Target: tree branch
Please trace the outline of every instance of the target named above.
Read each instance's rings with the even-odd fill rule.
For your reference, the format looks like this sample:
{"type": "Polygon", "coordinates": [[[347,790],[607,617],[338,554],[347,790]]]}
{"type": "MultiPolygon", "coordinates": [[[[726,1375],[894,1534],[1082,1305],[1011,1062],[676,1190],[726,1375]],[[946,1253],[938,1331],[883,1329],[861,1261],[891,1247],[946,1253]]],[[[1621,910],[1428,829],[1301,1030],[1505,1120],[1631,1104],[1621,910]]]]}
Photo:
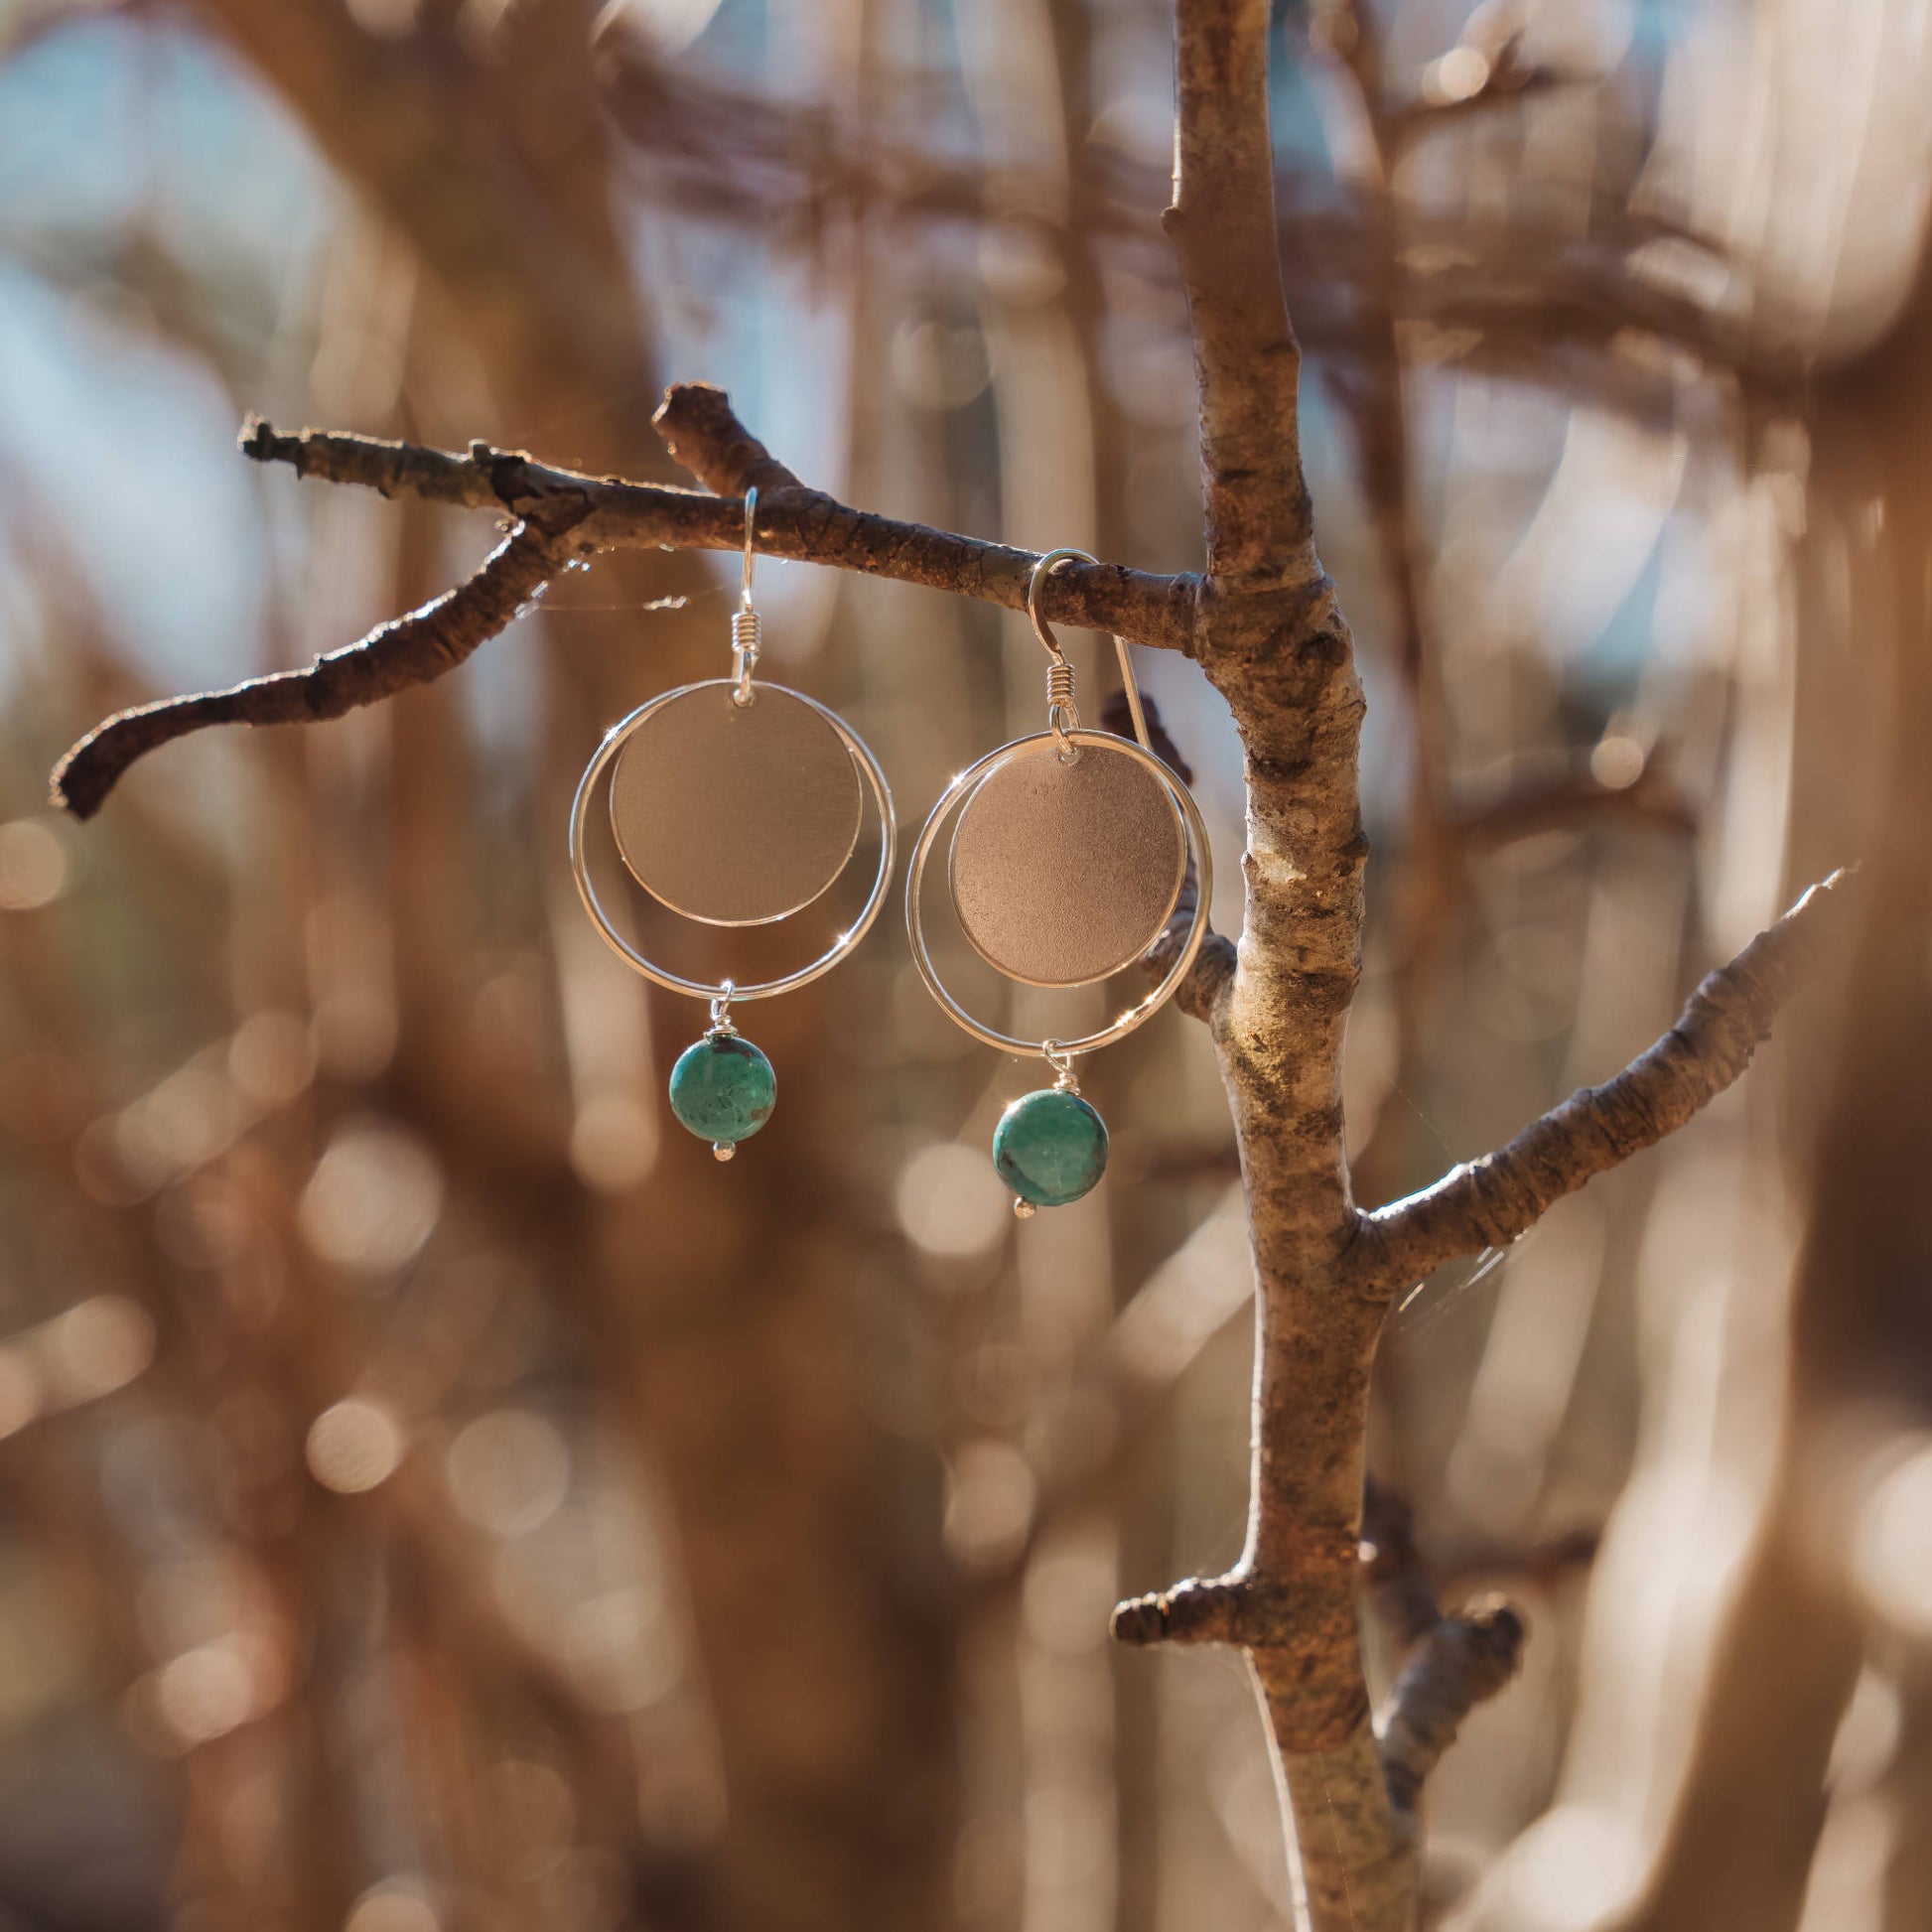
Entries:
{"type": "MultiPolygon", "coordinates": [[[[759,488],[755,547],[762,555],[816,563],[903,581],[1023,611],[1035,553],[858,510],[801,483],[735,417],[724,392],[708,384],[673,384],[653,420],[675,459],[716,493],[586,476],[477,442],[466,456],[356,435],[310,430],[287,435],[256,419],[246,425],[240,448],[256,462],[288,464],[301,476],[368,486],[380,492],[522,516],[559,498],[587,508],[578,537],[584,550],[658,548],[739,550],[744,542],[744,489],[759,488]]],[[[1097,564],[1065,564],[1042,585],[1040,608],[1050,620],[1126,634],[1138,642],[1185,651],[1190,647],[1196,580],[1097,564]]]]}
{"type": "Polygon", "coordinates": [[[1269,9],[1246,0],[1182,0],[1176,10],[1176,127],[1174,201],[1162,221],[1175,247],[1187,293],[1199,392],[1201,457],[1210,578],[1236,578],[1258,571],[1309,570],[1312,565],[1312,517],[1298,439],[1300,350],[1288,318],[1274,208],[1274,169],[1268,107],[1269,9]]]}
{"type": "Polygon", "coordinates": [[[1460,1724],[1474,1705],[1498,1693],[1516,1672],[1527,1629],[1520,1614],[1501,1597],[1489,1597],[1465,1611],[1442,1617],[1418,1637],[1378,1717],[1376,1726],[1390,1797],[1399,1815],[1413,1815],[1424,1780],[1452,1741],[1460,1724]]]}
{"type": "Polygon", "coordinates": [[[1413,1283],[1450,1259],[1508,1245],[1528,1230],[1555,1201],[1683,1125],[1741,1075],[1782,1007],[1810,974],[1833,899],[1846,893],[1846,872],[1809,889],[1793,907],[1727,965],[1709,974],[1692,996],[1676,1026],[1607,1084],[1576,1092],[1498,1152],[1456,1169],[1429,1188],[1365,1216],[1357,1279],[1384,1290],[1413,1283]]]}
{"type": "Polygon", "coordinates": [[[1405,1653],[1441,1620],[1443,1614],[1435,1587],[1416,1542],[1412,1510],[1406,1501],[1370,1476],[1365,1483],[1359,1554],[1369,1601],[1397,1655],[1405,1653]]]}
{"type": "Polygon", "coordinates": [[[1123,1603],[1113,1623],[1122,1642],[1235,1642],[1247,1651],[1277,1758],[1291,1844],[1313,1932],[1409,1932],[1415,1904],[1414,1860],[1392,1810],[1373,1734],[1357,1634],[1357,1557],[1367,1392],[1382,1309],[1349,1292],[1343,1268],[1358,1227],[1342,1146],[1340,1070],[1345,1018],[1359,975],[1365,858],[1356,775],[1363,702],[1347,627],[1316,556],[1299,443],[1299,354],[1282,292],[1268,121],[1268,0],[1180,0],[1176,10],[1177,180],[1166,226],[1177,247],[1195,347],[1208,571],[1198,604],[1195,651],[1242,734],[1248,809],[1244,920],[1231,978],[1213,995],[1213,1030],[1240,1153],[1257,1286],[1256,1379],[1247,1547],[1231,1574],[1123,1603]]]}
{"type": "MultiPolygon", "coordinates": [[[[308,723],[331,719],[445,674],[504,627],[569,560],[617,548],[740,549],[745,537],[744,489],[759,488],[755,545],[760,553],[867,572],[1024,610],[1035,554],[856,510],[800,483],[736,418],[722,389],[690,383],[671,387],[654,421],[676,460],[720,494],[586,476],[476,442],[466,456],[358,435],[310,430],[288,435],[255,418],[244,427],[240,447],[255,462],[288,464],[298,475],[370,487],[382,494],[512,514],[518,525],[471,580],[443,597],[304,668],[138,708],[109,718],[68,752],[52,773],[51,797],[81,820],[93,815],[123,772],[144,754],[208,725],[308,723]]],[[[1040,605],[1048,618],[1168,648],[1191,650],[1196,579],[1075,563],[1053,573],[1042,588],[1040,605]]]]}
{"type": "Polygon", "coordinates": [[[1406,1502],[1370,1477],[1365,1488],[1360,1558],[1369,1598],[1402,1665],[1375,1725],[1384,1776],[1399,1828],[1405,1832],[1414,1815],[1423,1781],[1452,1741],[1461,1720],[1474,1705],[1501,1690],[1515,1670],[1527,1632],[1522,1616],[1501,1596],[1489,1596],[1467,1610],[1446,1615],[1414,1535],[1413,1516],[1406,1502]]]}
{"type": "Polygon", "coordinates": [[[273,725],[311,723],[334,719],[440,676],[465,661],[483,641],[503,629],[568,559],[568,538],[585,513],[553,500],[516,526],[467,582],[402,618],[383,623],[355,643],[323,656],[305,668],[249,680],[222,690],[167,699],[114,714],[73,746],[56,765],[51,777],[51,799],[81,820],[92,817],[122,774],[142,756],[190,733],[217,724],[273,725]]]}

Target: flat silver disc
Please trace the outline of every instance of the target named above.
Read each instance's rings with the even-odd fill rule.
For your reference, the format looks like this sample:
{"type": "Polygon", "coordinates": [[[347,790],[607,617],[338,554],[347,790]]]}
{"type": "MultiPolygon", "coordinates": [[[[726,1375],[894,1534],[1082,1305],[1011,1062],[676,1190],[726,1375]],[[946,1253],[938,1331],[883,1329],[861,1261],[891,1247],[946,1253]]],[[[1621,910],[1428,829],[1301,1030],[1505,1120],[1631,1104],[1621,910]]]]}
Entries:
{"type": "Polygon", "coordinates": [[[1135,759],[1088,743],[1071,764],[1061,764],[1052,740],[1043,739],[988,772],[960,809],[950,852],[950,885],[958,919],[970,942],[990,964],[1012,979],[1042,987],[1072,987],[1105,978],[1140,960],[1161,934],[1177,903],[1186,873],[1185,827],[1179,807],[1162,779],[1135,759]]]}
{"type": "Polygon", "coordinates": [[[643,888],[672,910],[705,923],[734,926],[768,923],[798,911],[826,891],[854,853],[863,814],[860,772],[836,730],[812,704],[779,687],[760,685],[751,706],[737,706],[729,681],[699,686],[650,713],[623,744],[610,780],[610,810],[617,843],[626,868],[643,888]]]}

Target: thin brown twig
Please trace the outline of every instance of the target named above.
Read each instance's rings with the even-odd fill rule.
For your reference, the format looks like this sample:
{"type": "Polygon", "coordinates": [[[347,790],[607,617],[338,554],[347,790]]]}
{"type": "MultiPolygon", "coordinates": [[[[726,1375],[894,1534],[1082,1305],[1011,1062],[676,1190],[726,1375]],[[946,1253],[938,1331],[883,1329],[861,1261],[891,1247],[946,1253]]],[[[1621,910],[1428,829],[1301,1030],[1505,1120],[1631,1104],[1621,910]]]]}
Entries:
{"type": "MultiPolygon", "coordinates": [[[[1232,984],[1235,968],[1234,943],[1208,926],[1194,965],[1175,994],[1179,1009],[1213,1029],[1217,1011],[1232,984]]],[[[1191,931],[1199,901],[1199,877],[1191,858],[1174,910],[1144,962],[1151,981],[1164,979],[1191,931]]],[[[1169,733],[1156,702],[1143,694],[1142,705],[1152,750],[1190,786],[1193,781],[1192,768],[1169,733]]],[[[1131,710],[1124,690],[1110,693],[1102,707],[1102,728],[1126,737],[1134,731],[1131,710]]]]}
{"type": "MultiPolygon", "coordinates": [[[[258,420],[245,427],[241,448],[254,461],[287,464],[300,475],[521,517],[559,500],[583,512],[573,535],[578,555],[606,549],[741,549],[745,538],[745,489],[759,488],[754,543],[759,554],[858,571],[1024,610],[1035,553],[856,509],[802,483],[735,417],[725,392],[708,383],[671,385],[653,421],[676,460],[714,493],[585,475],[477,442],[463,456],[405,443],[314,430],[285,434],[258,420]]],[[[1062,565],[1041,588],[1040,606],[1049,620],[1117,631],[1159,648],[1189,648],[1195,579],[1140,572],[1108,564],[1062,565]]]]}
{"type": "Polygon", "coordinates": [[[1516,1670],[1528,1630],[1519,1612],[1501,1597],[1490,1597],[1466,1610],[1442,1617],[1418,1637],[1378,1717],[1376,1726],[1390,1797],[1399,1815],[1414,1813],[1424,1780],[1452,1741],[1462,1720],[1475,1705],[1502,1690],[1516,1670]]]}
{"type": "Polygon", "coordinates": [[[1365,1485],[1360,1554],[1369,1599],[1398,1654],[1405,1652],[1442,1618],[1441,1604],[1415,1538],[1412,1511],[1407,1501],[1370,1476],[1365,1485]]]}
{"type": "MultiPolygon", "coordinates": [[[[735,417],[723,390],[692,383],[670,388],[655,420],[675,458],[720,494],[586,476],[477,443],[463,456],[401,442],[312,429],[287,435],[256,419],[245,426],[240,447],[254,461],[287,463],[299,475],[371,487],[380,493],[512,514],[519,524],[467,584],[305,668],[141,707],[106,720],[67,754],[53,773],[52,798],[79,818],[91,817],[126,768],[148,752],[208,725],[308,723],[337,717],[442,675],[506,626],[568,562],[611,548],[739,549],[745,540],[745,490],[759,488],[755,537],[759,552],[870,573],[1023,610],[1036,554],[860,511],[801,484],[735,417]]],[[[1122,632],[1145,644],[1189,649],[1195,579],[1077,563],[1055,572],[1041,592],[1041,610],[1059,621],[1122,632]]]]}
{"type": "Polygon", "coordinates": [[[1399,1823],[1413,1815],[1425,1778],[1453,1739],[1458,1725],[1475,1704],[1499,1692],[1514,1673],[1527,1632],[1523,1616],[1503,1598],[1494,1594],[1463,1610],[1446,1614],[1415,1537],[1412,1513],[1405,1500],[1371,1478],[1365,1486],[1361,1551],[1362,1571],[1369,1597],[1402,1665],[1374,1725],[1387,1786],[1399,1823]]]}
{"type": "Polygon", "coordinates": [[[438,677],[462,663],[485,640],[503,629],[566,561],[565,540],[584,512],[569,515],[553,504],[517,525],[468,581],[405,617],[383,623],[352,645],[324,655],[307,667],[245,681],[225,689],[158,701],[114,714],[75,744],[57,764],[50,779],[52,800],[82,820],[92,817],[123,773],[141,757],[195,731],[219,724],[272,725],[311,723],[334,719],[438,677]]]}
{"type": "Polygon", "coordinates": [[[1577,1091],[1495,1154],[1457,1168],[1425,1190],[1366,1215],[1356,1272],[1358,1281],[1388,1291],[1417,1281],[1448,1260],[1510,1244],[1528,1230],[1555,1201],[1682,1126],[1741,1075],[1786,1001],[1800,988],[1813,965],[1836,899],[1846,895],[1848,875],[1842,871],[1808,890],[1795,905],[1728,964],[1710,973],[1694,992],[1676,1026],[1605,1085],[1577,1091]]]}

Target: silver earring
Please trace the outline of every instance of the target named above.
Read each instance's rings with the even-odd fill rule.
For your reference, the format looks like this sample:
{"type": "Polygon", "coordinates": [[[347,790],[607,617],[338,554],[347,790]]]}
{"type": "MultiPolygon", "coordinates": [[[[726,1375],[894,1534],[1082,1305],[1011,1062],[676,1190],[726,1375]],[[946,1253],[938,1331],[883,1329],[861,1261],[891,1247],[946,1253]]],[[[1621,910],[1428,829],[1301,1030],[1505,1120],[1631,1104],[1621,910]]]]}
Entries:
{"type": "Polygon", "coordinates": [[[804,694],[757,678],[761,623],[753,599],[757,491],[747,489],[742,591],[731,623],[733,675],[679,687],[650,700],[608,732],[579,781],[571,813],[570,856],[579,895],[606,942],[633,969],[659,987],[710,1001],[710,1025],[674,1065],[668,1091],[673,1114],[723,1161],[767,1121],[776,1101],[776,1076],[765,1054],[737,1032],[733,1007],[796,990],[827,973],[859,945],[885,902],[894,867],[897,827],[890,787],[875,755],[839,716],[804,694]],[[858,917],[816,959],[792,973],[755,984],[697,981],[670,971],[643,954],[615,926],[592,877],[586,850],[591,801],[607,770],[610,820],[619,854],[631,878],[666,908],[706,925],[753,926],[783,920],[815,901],[844,871],[857,847],[869,791],[880,829],[880,850],[870,894],[858,917]]]}
{"type": "Polygon", "coordinates": [[[926,986],[946,1014],[974,1038],[1004,1051],[1044,1061],[1056,1074],[1053,1086],[1022,1096],[1006,1110],[993,1136],[993,1160],[1021,1217],[1082,1197],[1104,1174],[1110,1143],[1104,1121],[1079,1093],[1075,1059],[1126,1036],[1161,1009],[1183,981],[1205,937],[1212,885],[1210,848],[1198,807],[1182,779],[1153,752],[1126,642],[1115,640],[1137,739],[1081,727],[1075,703],[1073,670],[1037,608],[1040,585],[1062,560],[1094,561],[1065,548],[1040,557],[1030,579],[1028,607],[1035,633],[1048,656],[1047,729],[988,753],[953,780],[934,806],[912,851],[904,903],[913,958],[926,986]],[[943,828],[956,816],[946,875],[954,915],[973,949],[1006,978],[1035,987],[1070,988],[1102,980],[1145,959],[1170,924],[1194,866],[1196,898],[1184,938],[1158,986],[1106,1026],[1072,1040],[1018,1038],[976,1020],[942,983],[929,948],[920,898],[926,867],[943,828]]]}

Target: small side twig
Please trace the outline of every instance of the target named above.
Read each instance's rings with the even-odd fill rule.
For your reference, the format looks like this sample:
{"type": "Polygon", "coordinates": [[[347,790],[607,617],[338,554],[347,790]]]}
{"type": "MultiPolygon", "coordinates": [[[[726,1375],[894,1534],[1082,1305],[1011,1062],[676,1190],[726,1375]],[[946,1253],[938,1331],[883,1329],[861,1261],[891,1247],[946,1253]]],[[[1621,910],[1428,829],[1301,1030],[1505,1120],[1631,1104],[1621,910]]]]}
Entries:
{"type": "Polygon", "coordinates": [[[1110,1631],[1115,1641],[1136,1648],[1162,1643],[1184,1644],[1197,1643],[1226,1644],[1244,1641],[1251,1620],[1241,1578],[1237,1575],[1213,1580],[1190,1579],[1164,1590],[1120,1601],[1111,1615],[1110,1631]]]}
{"type": "Polygon", "coordinates": [[[1461,1723],[1476,1704],[1498,1693],[1515,1673],[1527,1632],[1522,1615],[1501,1597],[1490,1597],[1466,1610],[1438,1619],[1415,1643],[1375,1722],[1391,1799],[1399,1814],[1413,1813],[1424,1781],[1452,1741],[1461,1723]]]}
{"type": "Polygon", "coordinates": [[[92,818],[122,774],[141,757],[197,730],[219,724],[269,725],[302,724],[335,719],[440,676],[465,661],[483,641],[501,631],[567,561],[569,535],[585,514],[552,504],[543,517],[520,522],[468,581],[412,613],[379,625],[355,643],[321,657],[307,667],[245,681],[225,689],[166,699],[114,714],[73,746],[57,764],[51,776],[51,799],[81,820],[92,818]]]}
{"type": "Polygon", "coordinates": [[[1424,1780],[1452,1741],[1463,1718],[1475,1704],[1499,1692],[1514,1673],[1528,1632],[1522,1615],[1500,1595],[1490,1595],[1465,1610],[1446,1614],[1416,1539],[1410,1505],[1370,1476],[1364,1489],[1361,1558],[1369,1598],[1402,1665],[1374,1724],[1390,1799],[1400,1822],[1413,1816],[1424,1780]]]}
{"type": "Polygon", "coordinates": [[[1691,997],[1676,1026],[1608,1083],[1575,1093],[1494,1154],[1458,1167],[1427,1189],[1364,1216],[1357,1265],[1362,1282],[1384,1290],[1421,1279],[1445,1261],[1513,1243],[1558,1199],[1680,1127],[1741,1075],[1781,1009],[1807,976],[1848,876],[1843,870],[1808,890],[1795,905],[1728,964],[1709,974],[1691,997]]]}

